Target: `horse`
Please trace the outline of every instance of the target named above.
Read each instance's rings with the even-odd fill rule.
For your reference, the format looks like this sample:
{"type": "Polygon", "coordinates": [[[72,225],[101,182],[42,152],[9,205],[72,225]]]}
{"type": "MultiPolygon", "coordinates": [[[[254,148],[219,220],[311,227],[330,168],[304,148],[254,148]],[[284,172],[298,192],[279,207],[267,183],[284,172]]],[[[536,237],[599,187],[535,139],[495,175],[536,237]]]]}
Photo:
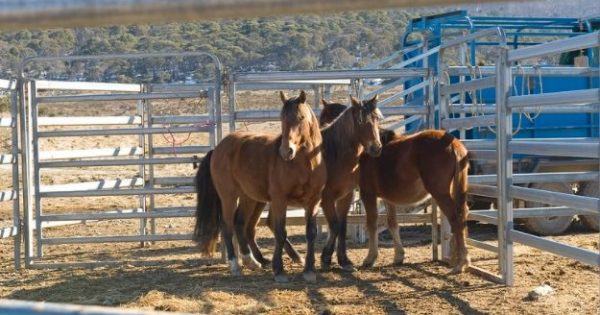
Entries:
{"type": "MultiPolygon", "coordinates": [[[[321,266],[325,269],[329,268],[337,238],[338,263],[343,269],[349,271],[354,270],[353,263],[347,258],[345,241],[347,216],[353,200],[353,193],[358,184],[358,165],[360,156],[364,153],[375,157],[379,155],[382,147],[379,135],[379,121],[383,118],[377,107],[378,95],[367,101],[360,101],[351,96],[352,106],[339,115],[337,119],[322,126],[321,133],[323,140],[323,153],[327,167],[327,181],[322,196],[321,206],[328,222],[330,234],[321,256],[321,266]]],[[[263,264],[267,262],[262,256],[259,249],[254,240],[255,227],[264,205],[257,205],[253,213],[247,213],[243,219],[246,223],[246,229],[251,248],[255,257],[259,257],[263,264]]],[[[295,262],[298,255],[290,242],[286,239],[285,248],[287,253],[295,262]]],[[[345,106],[336,103],[332,103],[322,100],[323,106],[345,106]]]]}
{"type": "MultiPolygon", "coordinates": [[[[466,247],[468,206],[466,196],[469,153],[463,144],[448,132],[441,130],[425,130],[412,135],[396,135],[393,131],[382,129],[380,134],[383,145],[381,154],[378,158],[362,154],[359,165],[360,173],[359,179],[360,197],[365,207],[369,237],[369,252],[363,263],[363,267],[372,267],[378,255],[377,218],[377,197],[383,199],[387,212],[387,224],[395,245],[394,264],[402,264],[404,260],[404,252],[396,220],[396,205],[405,207],[419,204],[430,196],[434,199],[450,223],[453,236],[451,264],[454,266],[451,273],[462,273],[470,264],[470,258],[466,247]]],[[[320,124],[333,120],[345,110],[345,106],[326,106],[321,113],[320,124]]]]}
{"type": "Polygon", "coordinates": [[[283,105],[280,116],[282,132],[280,136],[243,132],[235,132],[225,137],[202,161],[196,176],[197,201],[196,222],[193,235],[203,253],[210,254],[215,251],[219,231],[221,231],[226,250],[231,274],[235,276],[241,273],[232,238],[235,231],[244,266],[253,269],[261,267],[249,251],[248,240],[239,223],[240,212],[247,211],[246,207],[253,204],[271,202],[271,227],[275,235],[275,249],[273,254],[272,269],[277,282],[289,281],[283,269],[282,250],[286,237],[286,210],[288,205],[303,207],[305,211],[307,248],[303,277],[308,282],[316,282],[314,246],[316,235],[316,215],[326,181],[327,171],[321,152],[322,139],[317,118],[306,101],[306,93],[302,90],[297,97],[289,98],[282,91],[280,95],[283,105]]]}

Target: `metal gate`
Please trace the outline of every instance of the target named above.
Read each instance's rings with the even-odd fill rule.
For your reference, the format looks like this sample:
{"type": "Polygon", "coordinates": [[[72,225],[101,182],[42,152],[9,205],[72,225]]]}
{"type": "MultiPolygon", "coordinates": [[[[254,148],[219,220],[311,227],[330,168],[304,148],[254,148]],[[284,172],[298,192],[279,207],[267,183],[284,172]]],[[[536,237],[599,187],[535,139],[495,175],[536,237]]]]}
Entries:
{"type": "Polygon", "coordinates": [[[8,103],[8,110],[11,116],[7,118],[0,118],[0,127],[4,130],[8,129],[8,134],[10,139],[11,149],[10,153],[2,153],[0,156],[0,164],[5,165],[9,165],[11,174],[11,182],[12,186],[10,190],[0,191],[0,201],[5,202],[12,201],[12,226],[0,226],[0,239],[13,237],[14,241],[14,264],[16,269],[20,268],[20,244],[21,238],[19,200],[19,184],[18,161],[18,131],[17,122],[18,118],[17,101],[17,85],[15,80],[0,80],[0,90],[6,94],[8,103]]]}
{"type": "MultiPolygon", "coordinates": [[[[166,176],[158,171],[168,166],[187,165],[192,169],[192,163],[200,161],[199,155],[208,152],[221,137],[220,104],[221,64],[216,56],[204,53],[158,53],[152,54],[34,58],[24,61],[21,68],[21,114],[23,158],[25,262],[27,266],[56,266],[64,263],[41,263],[46,245],[123,242],[147,242],[171,240],[190,240],[192,234],[168,232],[157,234],[155,220],[161,218],[193,217],[194,206],[161,205],[157,200],[161,195],[194,193],[192,176],[166,176]],[[150,84],[95,83],[48,81],[29,78],[23,71],[29,64],[55,62],[97,62],[112,60],[136,61],[145,58],[209,58],[215,72],[208,80],[192,84],[150,84]],[[45,228],[54,226],[101,220],[125,220],[138,219],[139,232],[134,235],[46,235],[45,228]],[[100,108],[102,103],[114,104],[120,101],[126,109],[134,102],[135,110],[134,114],[105,116],[45,115],[40,109],[47,111],[53,106],[65,106],[76,103],[76,107],[93,106],[100,108]],[[193,113],[164,115],[156,111],[158,100],[176,100],[180,102],[185,99],[196,100],[201,108],[201,99],[207,100],[206,111],[200,115],[193,113]],[[113,198],[137,199],[137,207],[122,209],[107,209],[101,205],[92,205],[92,209],[79,209],[75,198],[100,198],[109,196],[113,198]],[[81,169],[99,170],[98,175],[53,185],[52,171],[66,174],[69,169],[81,169]],[[76,137],[85,146],[80,148],[47,151],[42,148],[49,142],[58,142],[69,137],[76,137]],[[70,211],[47,210],[47,206],[53,199],[70,203],[60,205],[70,211]],[[176,141],[176,135],[205,142],[200,145],[184,145],[176,141]],[[118,178],[95,178],[112,173],[118,178]],[[102,144],[106,138],[109,145],[102,144]],[[130,145],[123,145],[128,140],[130,145]]],[[[91,170],[82,174],[95,174],[91,170]]]]}

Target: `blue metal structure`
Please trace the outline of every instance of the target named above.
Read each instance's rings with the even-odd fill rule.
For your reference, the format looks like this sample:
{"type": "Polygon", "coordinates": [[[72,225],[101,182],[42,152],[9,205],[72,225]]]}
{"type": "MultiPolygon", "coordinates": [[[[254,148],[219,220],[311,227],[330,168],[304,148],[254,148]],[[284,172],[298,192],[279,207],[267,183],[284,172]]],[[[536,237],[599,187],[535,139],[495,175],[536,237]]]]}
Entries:
{"type": "MultiPolygon", "coordinates": [[[[467,11],[462,10],[412,19],[402,40],[404,48],[425,43],[429,48],[438,46],[452,38],[462,36],[483,29],[494,27],[502,27],[507,36],[507,45],[513,48],[534,45],[556,39],[586,34],[600,28],[600,17],[588,19],[568,18],[512,17],[469,16],[467,11]],[[422,34],[415,40],[415,34],[422,34]]],[[[591,114],[554,114],[544,113],[531,120],[517,117],[513,119],[516,128],[521,131],[514,137],[529,138],[572,137],[598,137],[598,116],[591,114]]],[[[525,88],[512,92],[520,95],[563,91],[598,87],[598,78],[576,77],[526,77],[516,74],[515,86],[524,86],[525,88]]],[[[561,56],[559,64],[572,65],[576,55],[587,56],[588,66],[598,67],[598,49],[588,49],[587,51],[566,53],[561,56]]],[[[495,40],[470,41],[467,62],[470,66],[483,65],[482,61],[477,58],[476,51],[484,46],[496,46],[502,44],[495,40]]],[[[495,138],[486,128],[469,130],[466,135],[468,139],[495,138]]],[[[493,104],[495,98],[494,89],[486,89],[481,94],[478,103],[493,104]]],[[[428,60],[428,65],[437,75],[438,71],[438,54],[432,54],[428,60]]],[[[405,61],[424,52],[421,48],[405,54],[405,61]]],[[[419,82],[405,82],[405,89],[419,82]]],[[[422,61],[412,64],[416,67],[423,67],[422,61]]],[[[459,77],[450,77],[451,82],[457,82],[459,77]]],[[[407,130],[412,130],[415,126],[408,126],[407,130]]],[[[467,95],[467,103],[472,101],[467,95]]],[[[422,95],[414,95],[418,98],[422,95]]]]}

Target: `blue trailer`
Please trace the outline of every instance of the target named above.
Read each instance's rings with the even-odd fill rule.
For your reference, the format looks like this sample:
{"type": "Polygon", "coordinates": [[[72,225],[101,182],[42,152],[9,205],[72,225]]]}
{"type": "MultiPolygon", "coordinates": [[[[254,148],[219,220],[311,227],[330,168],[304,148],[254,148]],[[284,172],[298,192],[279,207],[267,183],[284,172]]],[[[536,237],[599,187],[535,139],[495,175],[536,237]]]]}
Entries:
{"type": "MultiPolygon", "coordinates": [[[[439,46],[455,38],[484,29],[501,26],[506,35],[506,42],[499,42],[497,38],[485,38],[471,41],[465,49],[455,56],[456,64],[466,66],[472,71],[464,77],[470,78],[477,75],[484,76],[481,69],[485,69],[485,65],[494,62],[493,58],[485,58],[493,46],[506,45],[511,48],[519,48],[538,44],[562,38],[582,35],[600,29],[600,17],[583,19],[575,18],[558,18],[470,16],[467,11],[462,10],[412,19],[402,39],[405,61],[423,54],[429,49],[439,46]]],[[[516,66],[513,95],[524,95],[594,88],[599,86],[598,74],[599,52],[597,48],[565,53],[551,60],[536,60],[534,64],[516,66]],[[549,70],[575,66],[596,67],[595,74],[585,76],[553,75],[542,75],[549,70]],[[536,69],[535,73],[519,73],[520,66],[531,66],[536,69]]],[[[516,114],[513,118],[513,126],[516,131],[514,138],[598,138],[599,114],[595,113],[542,113],[536,112],[516,114]]],[[[597,171],[598,166],[597,161],[585,160],[567,160],[559,158],[539,158],[535,156],[517,156],[515,169],[520,172],[583,171],[590,170],[597,171]]],[[[562,233],[570,226],[573,217],[542,217],[525,219],[526,226],[539,234],[546,235],[562,233]]],[[[548,183],[542,188],[568,193],[597,194],[598,183],[548,183]]],[[[462,102],[473,104],[481,104],[479,110],[492,108],[495,101],[495,88],[489,88],[473,94],[467,94],[462,102]]],[[[474,128],[461,132],[455,131],[456,135],[468,140],[483,139],[496,139],[493,130],[489,128],[474,128]]],[[[413,63],[409,66],[431,68],[437,76],[448,75],[439,69],[438,54],[432,54],[426,59],[413,63]]],[[[472,168],[476,173],[494,173],[495,165],[475,162],[472,168]]],[[[580,220],[588,227],[598,230],[598,217],[580,216],[580,220]]],[[[418,129],[418,123],[408,124],[406,130],[410,132],[418,129]]],[[[459,76],[455,74],[449,74],[449,82],[458,82],[459,76]]],[[[422,94],[415,93],[413,100],[406,101],[422,102],[422,94]]],[[[415,81],[405,82],[405,89],[419,83],[415,81]]]]}

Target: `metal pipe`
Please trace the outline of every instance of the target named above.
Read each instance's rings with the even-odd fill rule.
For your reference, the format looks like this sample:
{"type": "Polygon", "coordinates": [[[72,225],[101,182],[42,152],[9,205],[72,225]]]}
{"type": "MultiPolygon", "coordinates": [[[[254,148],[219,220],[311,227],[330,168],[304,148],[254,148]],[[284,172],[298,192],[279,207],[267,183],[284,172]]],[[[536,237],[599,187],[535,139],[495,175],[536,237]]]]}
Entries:
{"type": "Polygon", "coordinates": [[[118,101],[151,99],[170,99],[193,98],[198,98],[202,96],[197,92],[173,92],[171,93],[137,93],[127,94],[123,93],[119,94],[89,94],[77,95],[55,96],[38,97],[38,103],[51,104],[55,103],[84,102],[118,101]]]}
{"type": "Polygon", "coordinates": [[[597,251],[593,251],[572,246],[526,233],[514,230],[510,230],[510,236],[511,240],[529,246],[561,256],[571,258],[586,264],[594,266],[600,266],[600,256],[597,251]]]}
{"type": "Polygon", "coordinates": [[[576,36],[571,38],[561,39],[533,46],[510,51],[508,54],[508,61],[511,62],[519,61],[525,59],[543,56],[553,54],[558,54],[574,50],[585,49],[595,47],[600,45],[600,32],[595,32],[589,34],[576,36]]]}
{"type": "Polygon", "coordinates": [[[600,215],[600,209],[598,208],[599,202],[599,198],[590,197],[550,191],[539,189],[515,186],[510,186],[510,193],[513,198],[553,205],[571,207],[583,210],[588,210],[589,214],[600,215]]]}
{"type": "MultiPolygon", "coordinates": [[[[116,159],[114,160],[93,160],[71,161],[62,161],[42,162],[38,163],[40,168],[77,167],[104,166],[121,166],[138,165],[142,162],[138,159],[116,159]]],[[[178,164],[199,162],[200,160],[196,157],[182,157],[176,158],[163,158],[145,159],[144,164],[178,164]]]]}

